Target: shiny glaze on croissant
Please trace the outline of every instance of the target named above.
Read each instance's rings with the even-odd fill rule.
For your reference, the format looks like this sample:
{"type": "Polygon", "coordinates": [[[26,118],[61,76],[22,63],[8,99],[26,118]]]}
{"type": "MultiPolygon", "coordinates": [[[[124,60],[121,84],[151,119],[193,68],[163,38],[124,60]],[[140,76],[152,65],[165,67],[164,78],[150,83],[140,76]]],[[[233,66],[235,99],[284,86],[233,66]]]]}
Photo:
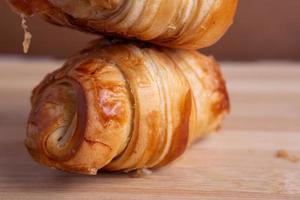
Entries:
{"type": "Polygon", "coordinates": [[[27,15],[37,13],[41,15],[50,22],[58,25],[65,26],[85,31],[109,35],[115,35],[128,38],[135,38],[139,40],[148,41],[164,46],[188,49],[196,49],[210,46],[218,40],[226,31],[233,21],[238,1],[239,0],[9,0],[12,5],[20,12],[27,15]]]}
{"type": "Polygon", "coordinates": [[[207,57],[195,51],[177,50],[147,45],[140,43],[130,43],[123,41],[111,41],[103,40],[95,43],[81,53],[67,61],[63,67],[46,76],[44,80],[34,89],[31,100],[32,110],[29,118],[26,145],[33,158],[39,162],[59,169],[78,173],[91,174],[96,174],[98,169],[103,169],[111,171],[129,171],[144,168],[155,168],[165,165],[179,157],[186,149],[190,143],[217,129],[229,108],[229,102],[225,85],[218,65],[212,57],[207,57]]]}

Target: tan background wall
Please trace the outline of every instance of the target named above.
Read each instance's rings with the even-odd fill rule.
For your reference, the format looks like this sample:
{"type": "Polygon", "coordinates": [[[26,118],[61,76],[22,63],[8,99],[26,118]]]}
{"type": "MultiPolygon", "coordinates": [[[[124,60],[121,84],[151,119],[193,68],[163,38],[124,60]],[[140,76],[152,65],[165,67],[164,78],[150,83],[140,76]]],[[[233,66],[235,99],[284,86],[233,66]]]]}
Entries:
{"type": "MultiPolygon", "coordinates": [[[[224,60],[249,60],[272,59],[279,59],[300,60],[300,0],[240,0],[239,10],[234,25],[221,41],[212,47],[203,51],[209,54],[213,54],[218,58],[224,60]]],[[[85,43],[96,37],[47,24],[37,18],[33,18],[29,20],[30,29],[33,35],[33,40],[29,55],[35,55],[62,57],[70,55],[84,47],[85,43]]],[[[10,11],[5,0],[0,0],[0,54],[17,54],[21,53],[22,30],[20,26],[20,21],[19,17],[10,11]]]]}

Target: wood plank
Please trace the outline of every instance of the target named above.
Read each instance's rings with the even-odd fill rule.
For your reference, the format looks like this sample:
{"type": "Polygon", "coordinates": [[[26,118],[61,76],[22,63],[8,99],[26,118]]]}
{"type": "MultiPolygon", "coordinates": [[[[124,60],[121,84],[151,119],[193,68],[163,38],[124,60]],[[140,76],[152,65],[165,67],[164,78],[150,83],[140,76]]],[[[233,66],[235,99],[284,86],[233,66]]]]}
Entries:
{"type": "Polygon", "coordinates": [[[216,200],[243,199],[248,200],[259,199],[300,199],[300,163],[292,163],[275,157],[275,152],[280,149],[285,149],[294,155],[300,155],[300,64],[287,62],[231,63],[224,63],[223,71],[226,76],[232,103],[232,111],[226,122],[222,131],[192,145],[181,159],[166,167],[155,171],[151,175],[138,178],[132,178],[125,174],[100,174],[94,177],[70,174],[50,169],[33,162],[27,153],[23,143],[25,135],[26,121],[30,106],[29,102],[30,92],[33,86],[39,82],[45,74],[60,66],[63,62],[46,59],[29,60],[21,58],[0,58],[0,129],[2,137],[0,141],[0,199],[140,199],[199,199],[216,200]]]}

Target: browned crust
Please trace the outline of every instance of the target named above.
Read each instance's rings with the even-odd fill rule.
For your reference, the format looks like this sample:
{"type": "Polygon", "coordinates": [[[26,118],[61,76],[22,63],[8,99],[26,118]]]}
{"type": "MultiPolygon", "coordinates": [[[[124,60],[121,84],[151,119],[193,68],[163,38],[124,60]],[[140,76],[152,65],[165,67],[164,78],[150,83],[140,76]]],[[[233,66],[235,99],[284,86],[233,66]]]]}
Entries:
{"type": "Polygon", "coordinates": [[[212,108],[213,112],[216,116],[225,111],[225,112],[229,112],[230,110],[230,100],[229,95],[227,91],[226,84],[225,80],[221,72],[221,70],[220,66],[213,56],[211,56],[210,59],[210,64],[208,69],[211,70],[210,74],[211,74],[214,80],[215,80],[214,91],[218,91],[216,92],[221,95],[220,100],[215,103],[212,108]]]}
{"type": "MultiPolygon", "coordinates": [[[[180,37],[175,36],[162,39],[158,38],[148,40],[144,40],[139,33],[130,33],[130,31],[112,31],[110,27],[104,28],[98,28],[91,24],[89,20],[75,18],[64,12],[61,9],[54,6],[47,0],[8,0],[17,12],[24,14],[28,16],[36,13],[43,17],[47,22],[60,26],[64,26],[81,31],[93,33],[100,35],[132,39],[143,40],[162,46],[185,49],[193,49],[209,47],[221,38],[230,26],[232,25],[234,16],[238,5],[238,0],[223,0],[220,6],[212,11],[206,18],[201,26],[195,31],[190,34],[188,29],[186,31],[188,35],[195,35],[186,41],[182,42],[178,40],[180,37]],[[212,35],[211,33],[213,29],[214,33],[212,35]]],[[[97,22],[93,22],[92,24],[97,24],[97,22]]]]}
{"type": "Polygon", "coordinates": [[[9,2],[12,6],[15,11],[16,9],[16,12],[21,13],[28,16],[38,12],[43,12],[48,11],[50,5],[48,1],[46,0],[8,0],[9,2]]]}
{"type": "Polygon", "coordinates": [[[174,131],[172,141],[171,147],[168,153],[164,159],[156,166],[154,167],[160,167],[165,165],[173,161],[183,154],[188,146],[189,136],[190,131],[189,128],[190,118],[192,106],[192,95],[190,90],[189,90],[186,95],[180,109],[181,111],[181,115],[180,113],[181,119],[179,125],[174,131]]]}

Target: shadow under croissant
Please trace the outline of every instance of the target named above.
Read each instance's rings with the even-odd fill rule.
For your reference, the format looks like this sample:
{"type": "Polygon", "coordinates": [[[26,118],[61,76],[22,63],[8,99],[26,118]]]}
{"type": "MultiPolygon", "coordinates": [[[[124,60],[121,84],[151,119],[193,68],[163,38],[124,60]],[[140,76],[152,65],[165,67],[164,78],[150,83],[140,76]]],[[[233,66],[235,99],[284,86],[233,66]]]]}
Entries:
{"type": "MultiPolygon", "coordinates": [[[[107,185],[113,181],[118,180],[119,184],[115,185],[119,188],[121,192],[123,184],[147,179],[151,180],[160,175],[160,172],[166,172],[175,167],[174,163],[166,167],[159,169],[154,169],[155,173],[149,175],[145,174],[137,174],[136,172],[124,173],[109,172],[101,170],[101,174],[99,171],[97,176],[88,176],[68,173],[43,167],[31,160],[25,149],[22,141],[15,141],[10,144],[1,147],[1,152],[9,152],[15,155],[13,159],[8,159],[8,163],[0,165],[0,171],[5,175],[1,177],[5,183],[18,192],[36,192],[40,193],[45,192],[74,192],[76,188],[76,192],[84,191],[88,188],[92,187],[96,190],[102,186],[107,185]]],[[[182,159],[178,159],[175,163],[180,163],[182,159]]]]}
{"type": "Polygon", "coordinates": [[[95,177],[91,176],[86,176],[78,174],[72,174],[48,168],[42,167],[38,164],[34,162],[30,159],[28,154],[25,149],[24,145],[22,141],[15,141],[10,144],[1,147],[1,152],[8,152],[14,155],[14,159],[8,158],[3,158],[3,154],[1,157],[2,162],[6,160],[6,163],[0,165],[0,169],[1,173],[6,174],[1,177],[2,181],[18,192],[50,192],[69,191],[73,191],[73,188],[84,188],[85,183],[89,185],[97,185],[97,187],[101,187],[101,183],[105,184],[105,180],[113,178],[124,178],[129,177],[125,174],[119,174],[117,173],[112,175],[107,173],[102,174],[95,177]],[[100,177],[100,181],[96,180],[100,177]]]}
{"type": "MultiPolygon", "coordinates": [[[[198,140],[196,144],[191,146],[191,151],[187,151],[185,155],[178,160],[163,168],[153,170],[153,174],[149,175],[136,176],[135,172],[129,173],[111,173],[100,170],[97,176],[88,176],[77,174],[73,174],[51,169],[46,167],[42,167],[31,159],[24,145],[24,135],[26,115],[18,115],[18,119],[19,123],[14,122],[15,127],[9,126],[6,133],[8,137],[6,140],[0,140],[0,179],[2,183],[6,183],[6,187],[0,189],[0,194],[10,191],[21,194],[25,193],[30,194],[50,192],[54,195],[60,195],[60,193],[71,193],[78,192],[83,193],[87,191],[98,191],[127,193],[129,189],[130,191],[134,190],[135,185],[143,185],[143,191],[146,192],[152,188],[151,192],[155,189],[158,193],[162,193],[165,189],[161,188],[156,188],[155,183],[163,181],[175,176],[178,180],[182,179],[185,175],[180,173],[180,168],[185,168],[185,163],[194,163],[194,166],[189,164],[189,167],[193,167],[197,165],[192,156],[194,151],[203,142],[208,140],[198,140]],[[147,186],[151,186],[151,188],[147,190],[147,186]]],[[[7,124],[12,124],[11,120],[12,120],[11,112],[6,112],[0,115],[2,119],[11,119],[6,121],[7,124]]],[[[24,105],[20,105],[20,110],[25,113],[27,112],[24,105]]],[[[12,104],[8,104],[8,110],[12,110],[16,105],[12,104]]],[[[204,158],[200,161],[205,163],[205,154],[204,156],[199,152],[199,156],[204,158]]],[[[3,120],[0,125],[3,124],[3,120]]]]}
{"type": "MultiPolygon", "coordinates": [[[[7,136],[5,139],[1,140],[0,151],[0,182],[6,183],[7,187],[0,189],[0,193],[12,190],[22,193],[23,192],[33,192],[56,191],[60,188],[65,191],[70,190],[74,185],[88,183],[92,182],[93,177],[66,173],[56,170],[52,170],[49,168],[42,167],[31,159],[24,145],[24,134],[25,126],[23,122],[26,122],[25,116],[21,116],[15,121],[20,121],[23,123],[14,123],[16,127],[10,126],[5,129],[7,136]]],[[[5,113],[1,115],[1,119],[12,119],[11,114],[5,113]]],[[[12,108],[6,108],[11,111],[15,105],[13,104],[8,104],[12,108]]],[[[6,120],[6,124],[11,124],[10,120],[6,120]]],[[[2,121],[0,125],[2,128],[2,121]]]]}
{"type": "MultiPolygon", "coordinates": [[[[109,173],[102,170],[99,171],[97,176],[87,176],[76,174],[72,174],[56,170],[41,166],[31,159],[24,145],[25,129],[25,124],[27,120],[28,106],[26,101],[14,101],[10,100],[13,96],[8,94],[7,99],[1,99],[6,102],[6,108],[0,112],[0,124],[1,130],[5,130],[5,138],[0,139],[0,178],[1,182],[5,183],[9,186],[0,189],[0,193],[10,191],[16,191],[20,193],[27,192],[41,193],[46,191],[49,192],[70,191],[74,192],[75,188],[79,192],[91,187],[97,190],[102,186],[106,186],[113,181],[117,188],[124,184],[135,182],[151,181],[155,180],[160,181],[165,177],[167,179],[177,173],[178,169],[182,167],[186,161],[190,163],[194,163],[193,158],[189,156],[192,152],[188,150],[182,158],[174,162],[169,166],[154,171],[151,175],[139,176],[136,179],[131,177],[136,177],[134,173],[109,173]],[[14,113],[13,111],[17,109],[14,113]]],[[[197,144],[190,147],[192,151],[197,146],[197,144]]],[[[28,98],[26,93],[22,94],[23,98],[28,98]]],[[[198,141],[202,143],[203,139],[198,141]]],[[[150,185],[154,184],[149,182],[150,185]]]]}

